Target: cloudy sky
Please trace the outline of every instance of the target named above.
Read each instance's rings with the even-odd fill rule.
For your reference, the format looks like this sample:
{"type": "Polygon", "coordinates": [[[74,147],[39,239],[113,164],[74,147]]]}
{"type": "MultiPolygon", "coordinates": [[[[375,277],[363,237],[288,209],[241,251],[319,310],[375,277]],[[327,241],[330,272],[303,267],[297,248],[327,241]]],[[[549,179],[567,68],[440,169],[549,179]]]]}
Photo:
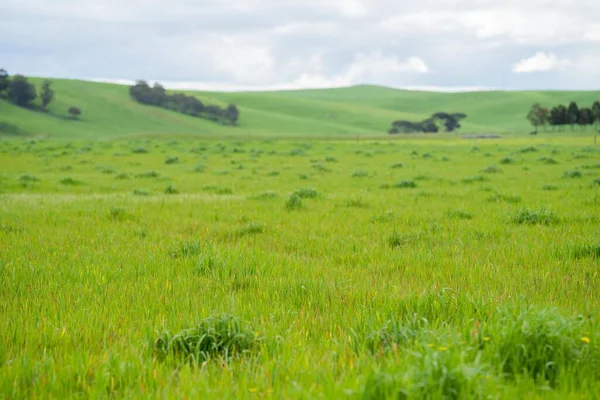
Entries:
{"type": "Polygon", "coordinates": [[[242,89],[327,87],[369,83],[404,88],[427,88],[445,90],[474,90],[478,88],[521,89],[600,89],[600,0],[168,0],[0,0],[0,66],[12,73],[41,76],[97,79],[114,81],[140,79],[168,82],[168,86],[223,90],[242,89]]]}

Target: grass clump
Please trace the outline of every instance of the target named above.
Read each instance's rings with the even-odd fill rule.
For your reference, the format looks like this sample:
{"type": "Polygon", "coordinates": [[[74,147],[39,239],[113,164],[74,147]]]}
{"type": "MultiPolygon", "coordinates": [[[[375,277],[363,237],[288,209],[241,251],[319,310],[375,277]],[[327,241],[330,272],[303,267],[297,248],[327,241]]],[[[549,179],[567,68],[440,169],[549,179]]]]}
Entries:
{"type": "Polygon", "coordinates": [[[542,157],[538,159],[538,161],[544,164],[549,165],[555,165],[559,163],[554,159],[549,157],[542,157]]]}
{"type": "Polygon", "coordinates": [[[179,194],[179,191],[172,185],[170,185],[166,187],[164,193],[168,195],[179,194]]]}
{"type": "Polygon", "coordinates": [[[484,176],[478,175],[477,176],[467,177],[462,179],[461,182],[466,184],[470,184],[475,183],[484,182],[488,180],[489,179],[484,176]]]}
{"type": "Polygon", "coordinates": [[[550,225],[558,222],[560,220],[558,218],[551,210],[543,208],[532,209],[530,208],[522,208],[511,219],[513,223],[521,225],[550,225]]]}
{"type": "Polygon", "coordinates": [[[200,255],[203,253],[204,248],[199,242],[195,241],[184,241],[178,243],[173,250],[169,253],[172,258],[185,258],[200,255]]]}
{"type": "Polygon", "coordinates": [[[501,169],[494,165],[491,165],[489,166],[481,171],[481,172],[489,174],[501,173],[502,171],[501,169]]]}
{"type": "Polygon", "coordinates": [[[542,186],[542,190],[549,191],[556,191],[560,189],[560,187],[556,185],[549,184],[542,186]]]}
{"type": "Polygon", "coordinates": [[[563,175],[563,178],[571,179],[580,178],[582,177],[582,175],[581,171],[577,170],[574,170],[570,171],[565,171],[563,175]]]}
{"type": "Polygon", "coordinates": [[[167,157],[165,161],[165,164],[169,165],[170,164],[175,164],[179,162],[179,158],[175,156],[171,156],[173,157],[167,157]]]}
{"type": "Polygon", "coordinates": [[[64,177],[66,178],[62,178],[59,182],[64,185],[68,185],[75,186],[83,184],[83,182],[76,180],[70,177],[64,177]]]}
{"type": "Polygon", "coordinates": [[[120,173],[115,176],[116,181],[117,180],[126,180],[130,178],[128,174],[124,173],[120,173]]]}
{"type": "Polygon", "coordinates": [[[596,259],[600,259],[600,243],[595,244],[591,244],[574,246],[574,247],[570,249],[570,253],[572,258],[576,259],[589,258],[596,259]]]}
{"type": "Polygon", "coordinates": [[[539,150],[535,147],[531,146],[530,147],[526,147],[521,149],[519,152],[522,153],[531,153],[536,152],[539,150]]]}
{"type": "Polygon", "coordinates": [[[301,197],[294,193],[288,198],[288,199],[285,204],[286,209],[291,210],[298,210],[303,208],[303,201],[301,197]]]}
{"type": "Polygon", "coordinates": [[[501,164],[505,165],[514,164],[515,162],[515,160],[513,158],[509,157],[504,157],[498,162],[501,164]]]}
{"type": "Polygon", "coordinates": [[[193,365],[198,365],[216,359],[226,362],[258,352],[261,339],[247,325],[231,315],[221,315],[203,320],[196,326],[174,334],[167,331],[161,334],[154,343],[154,354],[161,362],[170,358],[176,361],[193,365]]]}
{"type": "Polygon", "coordinates": [[[260,193],[252,197],[251,198],[251,199],[256,200],[267,200],[274,199],[278,197],[277,193],[276,193],[272,191],[267,191],[260,193]]]}
{"type": "Polygon", "coordinates": [[[399,162],[400,163],[395,163],[390,166],[391,169],[400,169],[404,167],[404,164],[399,162]]]}
{"type": "Polygon", "coordinates": [[[462,210],[456,210],[452,209],[447,212],[448,217],[452,219],[463,219],[468,220],[473,219],[474,215],[470,213],[462,210]]]}
{"type": "Polygon", "coordinates": [[[369,177],[369,173],[367,171],[361,170],[357,170],[352,173],[352,177],[354,178],[358,178],[369,177]]]}
{"type": "Polygon", "coordinates": [[[302,199],[314,199],[320,196],[320,194],[316,189],[310,188],[302,188],[304,189],[299,189],[294,192],[293,192],[292,196],[296,196],[302,199]]]}
{"type": "Polygon", "coordinates": [[[19,181],[23,183],[29,183],[38,182],[40,179],[33,175],[24,174],[19,177],[19,181]]]}
{"type": "Polygon", "coordinates": [[[133,192],[134,195],[137,196],[150,196],[151,194],[152,193],[148,190],[144,189],[135,189],[133,192]]]}
{"type": "Polygon", "coordinates": [[[148,150],[142,147],[139,147],[132,150],[132,153],[137,154],[145,154],[149,152],[148,150]]]}
{"type": "Polygon", "coordinates": [[[385,223],[393,221],[395,217],[395,213],[393,210],[389,210],[383,213],[372,217],[371,219],[371,223],[385,223]]]}
{"type": "Polygon", "coordinates": [[[235,231],[231,236],[239,238],[246,236],[250,236],[264,233],[266,229],[264,224],[259,222],[251,222],[240,228],[235,231]]]}
{"type": "Polygon", "coordinates": [[[503,373],[510,377],[521,375],[538,380],[542,379],[548,382],[551,386],[555,385],[561,373],[570,370],[576,369],[593,374],[597,367],[592,353],[589,348],[589,339],[584,335],[584,318],[566,318],[553,309],[543,309],[539,310],[529,309],[518,311],[506,309],[500,311],[490,329],[489,335],[496,361],[500,366],[503,373]]]}
{"type": "Polygon", "coordinates": [[[402,189],[403,188],[416,188],[417,186],[416,182],[415,182],[411,180],[403,180],[405,181],[400,181],[395,184],[394,187],[402,189]]]}
{"type": "Polygon", "coordinates": [[[497,202],[495,203],[503,202],[515,204],[520,203],[522,200],[520,196],[516,195],[504,195],[499,193],[495,193],[490,196],[487,199],[488,202],[497,202]]]}
{"type": "Polygon", "coordinates": [[[160,176],[160,175],[158,172],[154,171],[147,171],[149,172],[140,173],[135,175],[136,178],[143,178],[141,179],[148,178],[156,178],[160,176]]]}

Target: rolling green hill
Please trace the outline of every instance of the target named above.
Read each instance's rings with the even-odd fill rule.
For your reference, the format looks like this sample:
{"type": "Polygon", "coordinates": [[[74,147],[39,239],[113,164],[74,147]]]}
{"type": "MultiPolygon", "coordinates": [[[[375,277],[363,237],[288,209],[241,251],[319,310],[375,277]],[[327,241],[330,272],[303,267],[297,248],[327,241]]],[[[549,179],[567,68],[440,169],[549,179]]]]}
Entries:
{"type": "MultiPolygon", "coordinates": [[[[141,105],[129,98],[127,86],[83,81],[54,79],[55,100],[49,108],[49,114],[20,108],[0,99],[0,123],[4,123],[5,131],[18,126],[19,134],[59,138],[102,138],[174,134],[218,137],[222,136],[233,137],[312,137],[385,136],[392,120],[402,119],[419,121],[438,111],[463,112],[469,115],[459,133],[525,133],[531,130],[525,118],[530,105],[537,102],[547,106],[575,101],[582,105],[590,105],[600,98],[600,92],[572,92],[556,91],[534,92],[492,92],[446,93],[419,92],[364,85],[345,88],[270,92],[247,92],[227,93],[186,91],[204,102],[222,104],[235,103],[241,111],[240,127],[229,127],[155,107],[141,105]],[[83,112],[81,121],[68,120],[66,111],[71,106],[79,106],[83,112]]],[[[42,80],[35,77],[32,82],[38,86],[42,80]]]]}

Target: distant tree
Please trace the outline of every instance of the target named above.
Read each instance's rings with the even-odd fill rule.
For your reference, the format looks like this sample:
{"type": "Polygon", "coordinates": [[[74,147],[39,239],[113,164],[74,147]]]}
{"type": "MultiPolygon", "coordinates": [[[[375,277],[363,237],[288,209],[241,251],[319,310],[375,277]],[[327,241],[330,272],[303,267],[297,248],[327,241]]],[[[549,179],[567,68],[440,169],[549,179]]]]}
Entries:
{"type": "Polygon", "coordinates": [[[46,111],[49,104],[53,101],[54,97],[54,92],[50,87],[52,83],[50,80],[45,80],[42,84],[41,88],[40,95],[42,102],[42,108],[45,112],[46,111]]]}
{"type": "Polygon", "coordinates": [[[232,125],[237,125],[237,123],[239,116],[239,112],[238,108],[234,105],[230,103],[226,110],[226,115],[232,125]]]}
{"type": "Polygon", "coordinates": [[[6,90],[9,86],[10,79],[8,74],[6,70],[4,69],[0,69],[0,94],[6,90]]]}
{"type": "Polygon", "coordinates": [[[559,105],[552,108],[550,112],[550,116],[549,120],[550,124],[554,127],[562,127],[568,123],[568,112],[567,108],[563,105],[559,105]]]}
{"type": "Polygon", "coordinates": [[[568,107],[567,120],[568,124],[570,124],[572,130],[574,127],[574,125],[578,123],[580,117],[579,108],[576,102],[571,102],[568,107]]]}
{"type": "Polygon", "coordinates": [[[68,110],[68,112],[72,119],[76,120],[82,114],[81,109],[75,106],[71,106],[68,110]]]}
{"type": "Polygon", "coordinates": [[[596,101],[592,106],[592,112],[594,119],[594,123],[596,127],[596,130],[597,132],[600,126],[600,101],[596,101]]]}
{"type": "Polygon", "coordinates": [[[19,106],[24,107],[30,106],[37,96],[35,86],[28,82],[27,78],[21,75],[15,75],[10,81],[8,88],[8,97],[10,101],[19,106]]]}
{"type": "Polygon", "coordinates": [[[594,117],[593,112],[591,108],[584,107],[579,110],[579,114],[578,125],[579,123],[581,129],[584,131],[587,125],[592,125],[594,121],[594,117]]]}
{"type": "Polygon", "coordinates": [[[536,103],[531,108],[527,116],[528,121],[534,126],[535,133],[538,133],[538,126],[545,126],[549,119],[549,113],[548,109],[541,106],[540,104],[536,103]]]}

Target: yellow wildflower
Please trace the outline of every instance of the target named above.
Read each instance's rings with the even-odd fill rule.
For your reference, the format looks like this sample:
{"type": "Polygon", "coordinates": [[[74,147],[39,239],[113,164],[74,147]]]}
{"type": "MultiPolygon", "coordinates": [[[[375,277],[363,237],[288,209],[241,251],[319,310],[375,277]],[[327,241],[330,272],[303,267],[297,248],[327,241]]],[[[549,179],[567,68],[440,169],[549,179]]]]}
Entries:
{"type": "Polygon", "coordinates": [[[437,349],[440,351],[447,351],[448,349],[447,347],[441,346],[437,349]]]}
{"type": "Polygon", "coordinates": [[[590,342],[590,341],[589,337],[585,336],[581,338],[581,341],[587,344],[591,343],[590,342]]]}
{"type": "Polygon", "coordinates": [[[483,340],[484,341],[486,342],[490,340],[490,338],[488,337],[484,337],[483,340]]]}

